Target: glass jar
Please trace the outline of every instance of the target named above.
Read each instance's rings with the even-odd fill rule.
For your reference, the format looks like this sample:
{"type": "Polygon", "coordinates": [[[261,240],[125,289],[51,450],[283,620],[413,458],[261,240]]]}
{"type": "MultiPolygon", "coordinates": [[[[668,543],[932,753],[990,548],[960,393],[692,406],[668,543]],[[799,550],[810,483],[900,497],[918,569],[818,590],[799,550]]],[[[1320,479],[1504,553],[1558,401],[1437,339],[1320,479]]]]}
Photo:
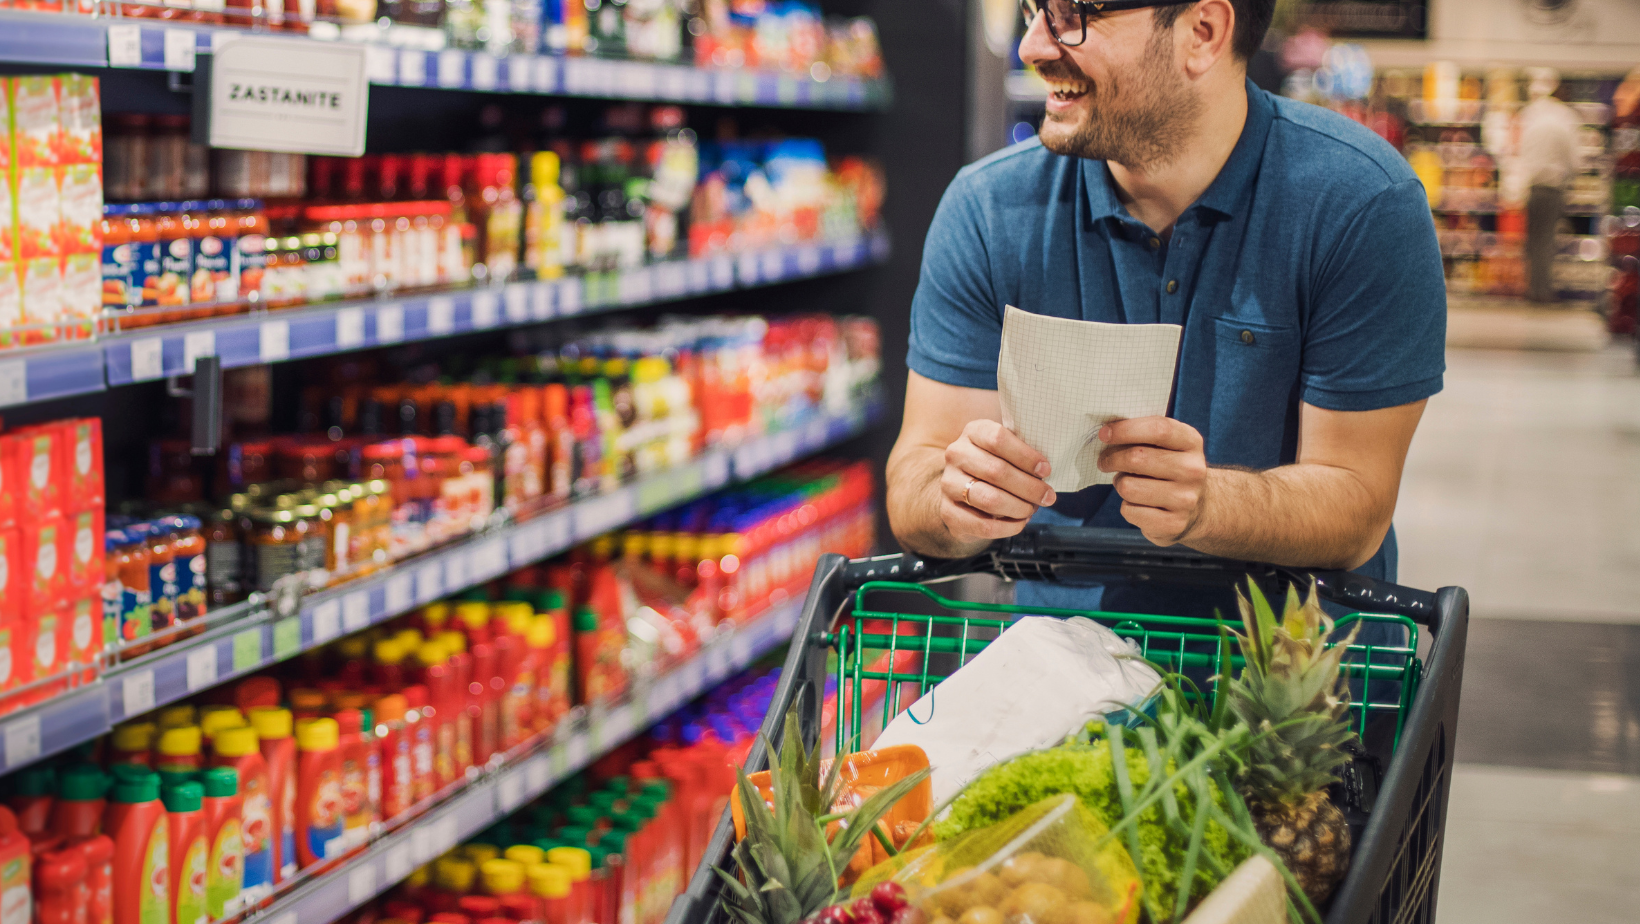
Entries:
{"type": "Polygon", "coordinates": [[[291,508],[259,507],[251,509],[250,516],[252,527],[248,542],[256,589],[264,593],[271,591],[275,583],[281,579],[299,573],[300,545],[304,529],[291,508]]]}
{"type": "MultiPolygon", "coordinates": [[[[175,613],[178,623],[197,619],[207,613],[206,582],[206,544],[201,531],[201,521],[196,516],[184,515],[169,518],[170,544],[176,576],[177,593],[175,613]]],[[[203,627],[197,628],[188,634],[197,634],[203,627]]]]}
{"type": "Polygon", "coordinates": [[[392,531],[395,512],[395,503],[390,483],[382,479],[374,479],[365,484],[374,505],[374,513],[371,521],[370,557],[376,566],[385,566],[393,560],[392,531]]]}
{"type": "Polygon", "coordinates": [[[298,570],[311,573],[323,571],[326,567],[327,549],[330,543],[331,511],[310,500],[305,499],[292,508],[297,519],[298,527],[302,534],[299,540],[298,557],[298,570]]]}
{"type": "Polygon", "coordinates": [[[203,538],[205,543],[206,595],[209,607],[219,607],[229,605],[244,599],[246,595],[244,580],[244,546],[240,523],[240,514],[232,508],[223,508],[208,517],[203,527],[203,538]]]}
{"type": "Polygon", "coordinates": [[[348,484],[326,483],[314,500],[321,513],[321,519],[327,523],[327,536],[324,566],[333,579],[346,575],[352,570],[355,559],[353,545],[357,526],[354,494],[348,484]]]}

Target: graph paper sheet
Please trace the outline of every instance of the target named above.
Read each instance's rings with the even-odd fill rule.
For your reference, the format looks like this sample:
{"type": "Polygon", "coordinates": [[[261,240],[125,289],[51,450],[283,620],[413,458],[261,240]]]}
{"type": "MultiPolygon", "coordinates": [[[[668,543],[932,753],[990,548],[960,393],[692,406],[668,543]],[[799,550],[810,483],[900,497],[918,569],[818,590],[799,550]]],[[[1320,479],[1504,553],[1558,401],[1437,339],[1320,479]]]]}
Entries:
{"type": "Polygon", "coordinates": [[[1038,315],[1007,305],[998,366],[998,386],[1004,425],[1047,458],[1052,468],[1047,483],[1057,492],[1068,492],[1114,481],[1112,475],[1098,470],[1097,459],[1104,445],[1097,437],[1098,428],[1113,420],[1165,415],[1172,387],[1181,332],[1179,325],[1102,323],[1038,315]]]}

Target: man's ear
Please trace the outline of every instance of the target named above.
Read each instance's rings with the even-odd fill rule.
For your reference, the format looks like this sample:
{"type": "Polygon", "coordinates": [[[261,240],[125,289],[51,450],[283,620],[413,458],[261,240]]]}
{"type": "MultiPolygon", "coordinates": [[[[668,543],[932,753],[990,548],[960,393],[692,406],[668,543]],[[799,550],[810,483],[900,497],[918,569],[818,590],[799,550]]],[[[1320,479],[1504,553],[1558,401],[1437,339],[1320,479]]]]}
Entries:
{"type": "Polygon", "coordinates": [[[1201,77],[1220,61],[1233,55],[1233,39],[1236,23],[1235,10],[1230,0],[1199,0],[1180,17],[1189,32],[1184,38],[1183,58],[1188,77],[1201,77]]]}

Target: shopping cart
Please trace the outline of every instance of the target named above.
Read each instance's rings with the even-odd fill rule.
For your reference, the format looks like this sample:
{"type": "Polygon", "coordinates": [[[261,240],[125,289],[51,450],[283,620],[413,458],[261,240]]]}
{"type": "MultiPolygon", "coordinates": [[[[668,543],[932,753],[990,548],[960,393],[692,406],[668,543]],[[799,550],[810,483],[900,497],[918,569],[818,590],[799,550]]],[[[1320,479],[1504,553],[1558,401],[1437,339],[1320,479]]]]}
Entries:
{"type": "MultiPolygon", "coordinates": [[[[1218,620],[1164,615],[1070,611],[955,601],[927,585],[972,574],[1076,584],[1120,580],[1224,590],[1251,575],[1270,590],[1315,579],[1323,599],[1348,610],[1339,627],[1358,621],[1404,628],[1404,643],[1352,646],[1345,659],[1362,746],[1333,793],[1350,821],[1355,845],[1349,872],[1324,911],[1327,924],[1407,924],[1434,921],[1467,629],[1468,597],[1462,587],[1423,592],[1343,572],[1318,572],[1215,558],[1184,549],[1155,547],[1131,531],[1033,527],[969,560],[939,562],[905,554],[853,561],[832,554],[821,558],[786,658],[779,687],[761,731],[778,748],[785,714],[793,701],[801,702],[800,727],[807,747],[819,741],[827,711],[822,706],[834,663],[837,693],[830,721],[839,754],[857,749],[870,729],[879,727],[976,654],[1018,613],[1089,616],[1137,643],[1149,659],[1204,680],[1212,672],[1220,636],[1218,620]]],[[[726,810],[686,891],[671,907],[666,924],[722,924],[721,881],[713,866],[732,874],[733,823],[726,810]]],[[[766,769],[768,754],[760,741],[749,753],[747,771],[766,769]]]]}

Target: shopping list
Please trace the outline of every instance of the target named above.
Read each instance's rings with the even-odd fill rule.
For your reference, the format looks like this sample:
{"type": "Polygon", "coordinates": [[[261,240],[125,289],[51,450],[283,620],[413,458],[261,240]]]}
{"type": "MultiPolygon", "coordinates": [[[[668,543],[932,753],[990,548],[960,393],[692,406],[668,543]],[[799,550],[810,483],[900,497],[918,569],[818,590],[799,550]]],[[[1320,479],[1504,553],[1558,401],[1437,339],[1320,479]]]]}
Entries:
{"type": "Polygon", "coordinates": [[[998,390],[1002,407],[1002,423],[1029,445],[1046,456],[1052,469],[1047,482],[1056,492],[1071,492],[1114,481],[1114,475],[1099,470],[1097,461],[1104,444],[1096,437],[1101,426],[1114,420],[1165,415],[1172,389],[1182,328],[1178,325],[1104,323],[1046,316],[1023,311],[1010,305],[1006,308],[998,367],[998,390]]]}

